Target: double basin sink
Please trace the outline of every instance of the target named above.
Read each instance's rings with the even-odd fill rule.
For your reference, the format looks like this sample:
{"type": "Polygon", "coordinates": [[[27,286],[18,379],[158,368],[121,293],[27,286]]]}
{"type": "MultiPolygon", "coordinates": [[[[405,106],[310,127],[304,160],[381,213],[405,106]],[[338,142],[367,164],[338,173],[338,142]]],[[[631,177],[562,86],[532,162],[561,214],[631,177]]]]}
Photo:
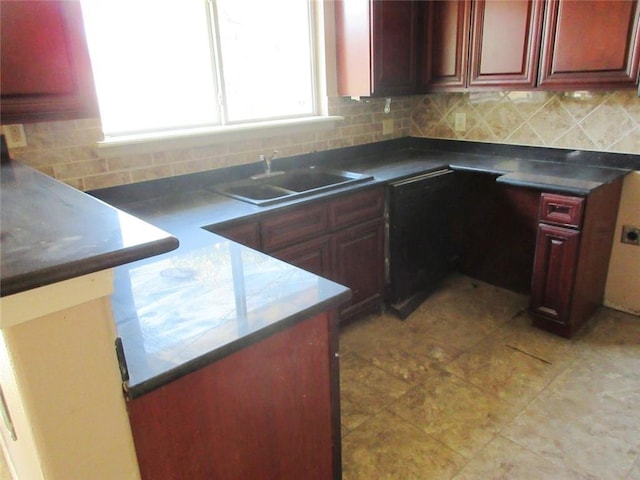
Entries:
{"type": "Polygon", "coordinates": [[[214,191],[223,195],[256,205],[264,206],[284,201],[292,200],[298,197],[314,194],[356,183],[364,182],[370,180],[373,176],[346,171],[314,167],[309,167],[283,171],[276,171],[253,176],[252,177],[213,186],[214,191]]]}

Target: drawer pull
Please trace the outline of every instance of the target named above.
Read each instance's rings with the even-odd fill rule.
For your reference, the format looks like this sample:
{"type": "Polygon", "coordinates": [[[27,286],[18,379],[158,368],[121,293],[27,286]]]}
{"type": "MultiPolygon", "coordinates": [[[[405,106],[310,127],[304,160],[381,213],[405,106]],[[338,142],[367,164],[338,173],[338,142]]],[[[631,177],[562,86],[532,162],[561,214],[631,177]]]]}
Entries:
{"type": "Polygon", "coordinates": [[[553,204],[549,204],[549,205],[548,209],[549,213],[557,213],[566,214],[570,213],[571,209],[571,207],[564,205],[553,204]]]}
{"type": "Polygon", "coordinates": [[[574,197],[556,194],[544,193],[541,196],[541,200],[539,220],[542,222],[563,226],[567,226],[580,228],[582,217],[582,213],[584,206],[584,199],[580,197],[574,197]]]}

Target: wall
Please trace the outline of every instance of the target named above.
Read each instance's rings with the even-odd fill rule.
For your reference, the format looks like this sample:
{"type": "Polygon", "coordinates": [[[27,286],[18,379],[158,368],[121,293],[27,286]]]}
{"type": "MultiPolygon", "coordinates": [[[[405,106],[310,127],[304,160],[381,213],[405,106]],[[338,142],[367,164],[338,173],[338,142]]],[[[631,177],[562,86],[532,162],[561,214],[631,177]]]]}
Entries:
{"type": "MultiPolygon", "coordinates": [[[[412,136],[430,137],[527,145],[640,154],[640,99],[633,90],[610,92],[494,92],[435,94],[424,96],[417,104],[412,113],[412,136]],[[455,113],[466,113],[466,130],[459,132],[455,131],[455,113]]],[[[625,177],[605,294],[605,305],[640,315],[640,247],[623,244],[619,241],[623,224],[640,225],[640,171],[625,177]]]]}
{"type": "MultiPolygon", "coordinates": [[[[30,165],[81,190],[87,190],[206,170],[256,161],[259,154],[276,149],[284,156],[360,144],[409,135],[416,136],[631,153],[640,155],[640,100],[633,91],[568,93],[540,92],[494,92],[434,94],[423,96],[394,98],[392,102],[393,134],[382,136],[383,99],[360,102],[338,97],[329,98],[329,114],[345,116],[344,122],[332,130],[293,135],[285,135],[252,141],[222,143],[213,146],[110,158],[101,155],[94,142],[101,138],[99,120],[84,120],[24,125],[29,147],[11,150],[13,157],[30,165]],[[464,132],[454,131],[456,113],[466,113],[466,128],[464,132]]],[[[640,282],[636,273],[640,270],[640,248],[622,245],[616,232],[605,301],[607,305],[640,314],[640,282]],[[631,276],[622,272],[634,272],[631,276]]],[[[618,221],[640,225],[640,214],[636,203],[626,200],[622,203],[618,221]]],[[[622,199],[637,198],[640,181],[626,181],[622,199]]]]}
{"type": "Polygon", "coordinates": [[[493,92],[434,94],[424,96],[412,113],[413,124],[411,134],[416,136],[552,147],[640,154],[640,100],[632,90],[611,92],[493,92]],[[466,113],[466,130],[458,132],[454,130],[456,113],[466,113]]]}
{"type": "Polygon", "coordinates": [[[58,122],[47,122],[24,125],[28,146],[11,150],[12,157],[81,190],[89,190],[208,170],[258,161],[259,154],[278,150],[281,157],[367,143],[409,135],[411,128],[410,117],[415,101],[412,97],[393,98],[390,115],[383,114],[384,99],[375,99],[364,102],[357,102],[347,98],[333,97],[329,99],[329,114],[343,116],[344,120],[339,126],[333,129],[250,140],[218,143],[210,146],[113,157],[104,156],[96,144],[102,137],[99,119],[94,119],[58,122]],[[394,125],[393,134],[382,135],[382,119],[392,118],[394,125]]]}

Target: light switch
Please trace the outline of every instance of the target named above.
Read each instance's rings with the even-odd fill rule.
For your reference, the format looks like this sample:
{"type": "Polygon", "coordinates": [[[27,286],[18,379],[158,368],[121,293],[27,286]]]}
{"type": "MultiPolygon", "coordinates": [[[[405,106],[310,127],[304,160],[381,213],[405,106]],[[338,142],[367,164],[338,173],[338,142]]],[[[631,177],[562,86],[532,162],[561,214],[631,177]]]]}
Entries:
{"type": "Polygon", "coordinates": [[[456,113],[455,116],[455,131],[459,131],[462,132],[466,130],[466,114],[464,113],[456,113]]]}

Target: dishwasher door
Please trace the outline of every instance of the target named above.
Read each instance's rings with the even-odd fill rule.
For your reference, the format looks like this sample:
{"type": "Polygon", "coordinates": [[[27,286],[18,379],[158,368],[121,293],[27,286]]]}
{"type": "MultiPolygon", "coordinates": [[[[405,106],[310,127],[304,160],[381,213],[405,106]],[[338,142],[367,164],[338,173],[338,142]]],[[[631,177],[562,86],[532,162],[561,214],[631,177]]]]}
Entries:
{"type": "Polygon", "coordinates": [[[458,257],[451,236],[451,221],[457,198],[454,171],[447,169],[437,171],[395,182],[389,185],[388,205],[387,238],[388,256],[387,301],[389,308],[404,319],[423,301],[454,268],[458,257]]]}

